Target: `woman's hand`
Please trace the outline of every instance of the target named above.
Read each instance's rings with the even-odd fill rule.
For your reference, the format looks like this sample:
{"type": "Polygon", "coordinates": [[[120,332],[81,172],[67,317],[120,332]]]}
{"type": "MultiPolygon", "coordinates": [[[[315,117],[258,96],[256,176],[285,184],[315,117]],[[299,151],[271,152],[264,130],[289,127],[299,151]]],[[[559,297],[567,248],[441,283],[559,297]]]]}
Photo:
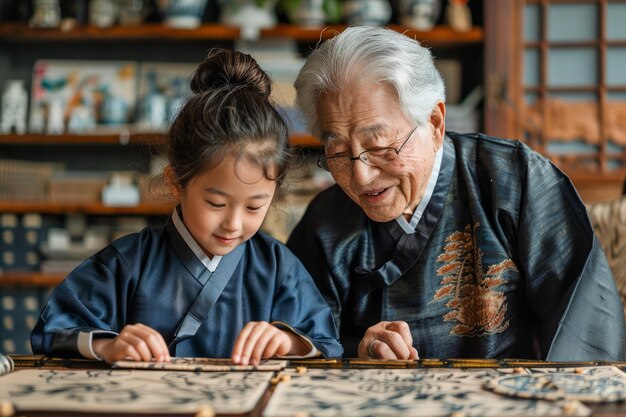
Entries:
{"type": "Polygon", "coordinates": [[[420,359],[417,350],[412,346],[413,342],[409,326],[405,321],[394,321],[392,322],[381,322],[369,328],[366,332],[358,347],[358,357],[364,359],[399,359],[403,360],[410,359],[420,359]]]}
{"type": "Polygon", "coordinates": [[[147,361],[154,360],[158,362],[170,361],[170,357],[168,348],[161,334],[152,328],[142,324],[125,325],[118,336],[114,338],[99,339],[93,340],[92,345],[93,351],[102,357],[106,362],[111,363],[118,360],[128,359],[138,361],[147,361]]]}
{"type": "Polygon", "coordinates": [[[309,352],[311,348],[304,341],[301,337],[291,332],[284,331],[266,322],[248,322],[238,336],[233,348],[231,356],[233,363],[243,365],[251,364],[258,365],[262,359],[267,359],[277,355],[303,355],[309,352]]]}

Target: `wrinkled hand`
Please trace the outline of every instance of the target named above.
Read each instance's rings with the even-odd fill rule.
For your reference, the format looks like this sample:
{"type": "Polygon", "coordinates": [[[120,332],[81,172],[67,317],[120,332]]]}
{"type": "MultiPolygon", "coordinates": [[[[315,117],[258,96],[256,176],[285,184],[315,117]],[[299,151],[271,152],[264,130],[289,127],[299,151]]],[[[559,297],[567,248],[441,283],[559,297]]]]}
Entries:
{"type": "Polygon", "coordinates": [[[266,322],[251,322],[247,323],[238,336],[234,345],[231,356],[233,363],[243,365],[251,364],[258,365],[262,359],[267,359],[277,355],[285,355],[289,354],[298,355],[306,354],[310,349],[302,339],[297,335],[288,331],[284,331],[266,322]]]}
{"type": "Polygon", "coordinates": [[[364,359],[399,359],[403,360],[410,359],[420,359],[417,350],[412,346],[413,342],[409,326],[405,321],[394,321],[392,322],[380,322],[367,330],[358,347],[358,357],[364,359]]]}
{"type": "Polygon", "coordinates": [[[170,357],[167,345],[160,333],[152,328],[142,324],[125,325],[118,336],[114,338],[100,339],[93,340],[92,347],[95,353],[101,356],[106,362],[111,363],[118,360],[128,359],[138,361],[147,361],[154,360],[158,362],[170,361],[170,357]]]}

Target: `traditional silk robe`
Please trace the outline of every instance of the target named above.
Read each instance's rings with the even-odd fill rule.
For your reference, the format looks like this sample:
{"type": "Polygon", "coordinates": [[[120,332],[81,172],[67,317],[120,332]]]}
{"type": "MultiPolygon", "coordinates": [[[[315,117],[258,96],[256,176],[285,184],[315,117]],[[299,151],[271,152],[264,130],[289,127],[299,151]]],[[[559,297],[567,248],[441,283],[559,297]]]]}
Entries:
{"type": "Polygon", "coordinates": [[[287,244],[303,262],[332,309],[347,356],[356,356],[358,344],[368,327],[382,321],[404,320],[410,325],[414,346],[422,357],[539,358],[553,360],[626,360],[626,344],[623,308],[606,259],[593,232],[585,208],[568,178],[547,160],[520,142],[495,139],[482,135],[462,135],[449,133],[444,142],[443,159],[434,190],[414,233],[406,234],[395,220],[387,223],[374,222],[336,185],[316,196],[287,244]]]}
{"type": "Polygon", "coordinates": [[[194,254],[170,219],[164,227],[149,228],[116,241],[78,266],[52,294],[31,335],[32,352],[80,356],[77,345],[78,334],[105,330],[118,332],[127,324],[142,323],[157,330],[168,344],[171,356],[214,357],[230,357],[236,337],[248,321],[280,322],[308,339],[326,357],[341,357],[342,351],[330,310],[303,266],[280,242],[260,233],[224,256],[213,273],[194,254]]]}

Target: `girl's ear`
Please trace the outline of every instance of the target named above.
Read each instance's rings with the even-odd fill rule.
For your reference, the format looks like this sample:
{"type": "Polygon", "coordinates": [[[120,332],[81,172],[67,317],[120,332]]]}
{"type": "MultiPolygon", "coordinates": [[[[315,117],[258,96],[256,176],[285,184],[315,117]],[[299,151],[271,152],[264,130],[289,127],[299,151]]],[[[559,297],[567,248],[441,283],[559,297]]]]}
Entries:
{"type": "Polygon", "coordinates": [[[181,192],[180,186],[179,186],[175,172],[171,165],[168,165],[164,170],[163,174],[165,182],[169,190],[172,195],[176,200],[180,200],[181,192]]]}

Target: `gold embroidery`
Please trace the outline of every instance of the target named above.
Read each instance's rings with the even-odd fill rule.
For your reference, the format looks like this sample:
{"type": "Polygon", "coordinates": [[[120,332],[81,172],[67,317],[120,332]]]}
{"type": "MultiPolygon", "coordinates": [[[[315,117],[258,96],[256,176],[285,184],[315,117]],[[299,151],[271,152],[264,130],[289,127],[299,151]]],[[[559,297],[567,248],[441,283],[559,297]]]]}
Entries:
{"type": "Polygon", "coordinates": [[[437,257],[437,262],[444,263],[437,271],[437,275],[442,277],[441,283],[442,287],[435,293],[433,302],[448,299],[446,306],[452,310],[444,315],[443,320],[456,322],[450,333],[455,335],[480,336],[502,332],[509,327],[509,320],[505,321],[505,317],[508,306],[504,293],[495,289],[506,281],[501,277],[505,271],[510,270],[517,271],[516,265],[509,259],[488,267],[487,272],[483,273],[482,257],[483,253],[477,245],[475,233],[481,223],[477,222],[472,229],[468,224],[463,232],[456,231],[445,239],[444,252],[437,257]]]}

